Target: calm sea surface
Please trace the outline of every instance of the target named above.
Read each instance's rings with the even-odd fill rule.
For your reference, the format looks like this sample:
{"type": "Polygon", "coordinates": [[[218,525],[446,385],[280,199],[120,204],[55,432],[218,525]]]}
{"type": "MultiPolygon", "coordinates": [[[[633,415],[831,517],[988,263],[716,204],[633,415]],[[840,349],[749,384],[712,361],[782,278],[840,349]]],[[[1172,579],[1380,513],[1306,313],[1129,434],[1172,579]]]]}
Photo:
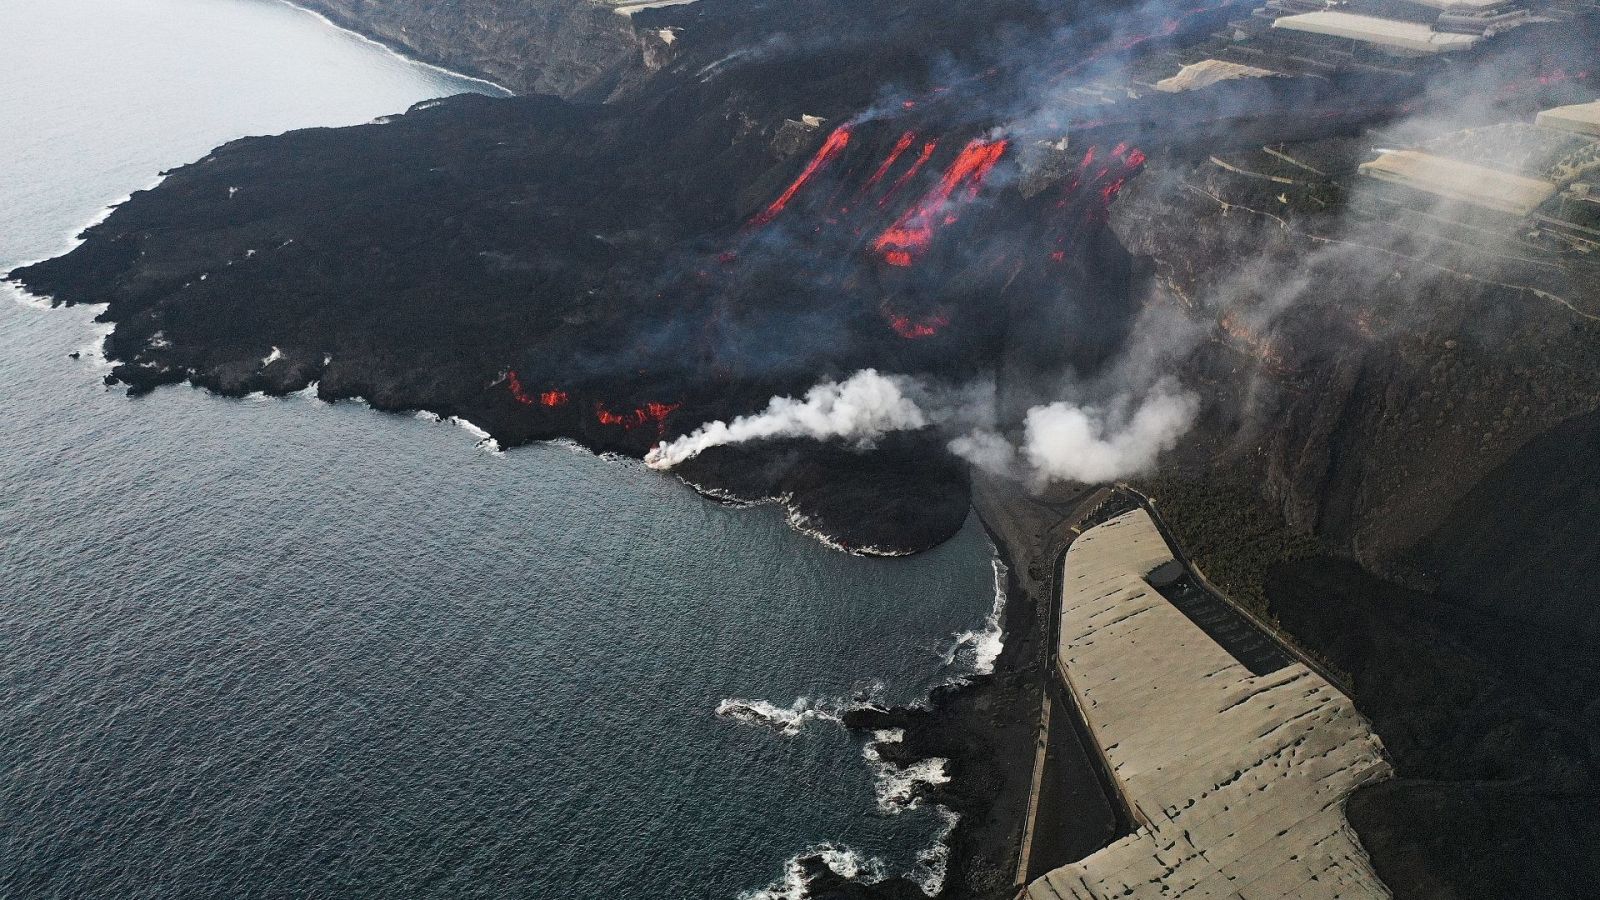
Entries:
{"type": "MultiPolygon", "coordinates": [[[[137,401],[101,386],[94,309],[48,311],[5,294],[0,319],[0,897],[486,896],[542,898],[731,898],[779,879],[794,853],[830,841],[905,871],[943,826],[938,809],[883,810],[861,740],[818,716],[787,733],[716,714],[728,697],[790,703],[875,692],[890,701],[915,699],[972,663],[945,661],[960,632],[982,628],[995,597],[989,545],[973,523],[948,545],[910,560],[870,561],[835,553],[788,529],[776,509],[724,509],[641,467],[546,444],[492,456],[460,427],[310,400],[227,400],[179,386],[137,401]]],[[[306,126],[359,123],[438,95],[493,88],[408,62],[291,7],[264,0],[0,0],[0,269],[65,251],[70,235],[111,203],[227,139],[306,126]]]]}

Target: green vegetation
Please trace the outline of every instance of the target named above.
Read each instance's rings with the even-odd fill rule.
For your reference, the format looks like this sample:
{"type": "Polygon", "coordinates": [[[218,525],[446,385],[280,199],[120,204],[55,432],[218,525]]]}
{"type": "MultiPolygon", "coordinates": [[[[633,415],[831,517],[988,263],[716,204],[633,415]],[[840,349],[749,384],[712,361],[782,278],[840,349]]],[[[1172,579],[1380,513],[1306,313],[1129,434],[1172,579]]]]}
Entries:
{"type": "Polygon", "coordinates": [[[1201,478],[1162,476],[1141,481],[1135,487],[1150,496],[1186,552],[1207,578],[1241,605],[1266,618],[1272,618],[1265,591],[1266,575],[1274,565],[1314,555],[1319,549],[1315,539],[1291,531],[1274,509],[1262,498],[1244,472],[1224,472],[1201,478]]]}

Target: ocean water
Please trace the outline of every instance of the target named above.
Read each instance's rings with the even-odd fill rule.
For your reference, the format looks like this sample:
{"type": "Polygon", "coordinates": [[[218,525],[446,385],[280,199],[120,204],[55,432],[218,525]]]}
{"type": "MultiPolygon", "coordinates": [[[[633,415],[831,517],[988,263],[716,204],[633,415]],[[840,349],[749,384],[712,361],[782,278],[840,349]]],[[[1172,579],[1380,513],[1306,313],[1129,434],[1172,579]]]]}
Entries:
{"type": "MultiPolygon", "coordinates": [[[[789,529],[776,508],[722,508],[643,466],[547,444],[494,455],[463,427],[308,399],[230,400],[178,386],[135,401],[102,386],[95,309],[51,310],[7,291],[0,307],[0,897],[484,896],[534,898],[731,898],[782,879],[786,860],[808,847],[831,843],[841,864],[911,870],[948,824],[940,810],[896,801],[908,778],[939,779],[937,762],[897,774],[872,761],[871,746],[829,721],[830,711],[854,697],[908,702],[969,669],[995,595],[992,550],[975,523],[934,552],[889,562],[844,556],[789,529]]],[[[284,4],[262,0],[3,0],[0,16],[0,270],[67,250],[70,235],[116,200],[234,136],[365,121],[433,96],[493,88],[409,62],[284,4]]]]}

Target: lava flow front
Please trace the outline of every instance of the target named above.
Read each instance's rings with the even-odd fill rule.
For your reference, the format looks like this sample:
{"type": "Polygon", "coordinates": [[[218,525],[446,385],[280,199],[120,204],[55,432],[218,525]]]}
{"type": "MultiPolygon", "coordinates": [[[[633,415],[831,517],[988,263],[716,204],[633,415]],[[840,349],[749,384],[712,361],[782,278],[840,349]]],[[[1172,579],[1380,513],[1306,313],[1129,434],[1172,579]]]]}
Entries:
{"type": "Polygon", "coordinates": [[[567,392],[559,390],[546,390],[535,395],[528,392],[522,383],[518,374],[515,370],[508,370],[506,376],[508,388],[514,400],[520,404],[527,406],[538,405],[547,408],[553,408],[565,405],[569,399],[567,392]]]}
{"type": "Polygon", "coordinates": [[[782,213],[789,203],[816,174],[833,160],[848,146],[851,136],[851,125],[847,123],[835,129],[800,174],[776,200],[750,220],[749,227],[758,228],[769,223],[782,213]]]}
{"type": "Polygon", "coordinates": [[[602,402],[596,401],[595,406],[596,419],[601,425],[620,426],[627,430],[631,430],[644,426],[653,424],[658,432],[664,434],[666,421],[669,415],[680,407],[681,403],[672,403],[650,402],[626,412],[617,412],[610,409],[602,402]]]}
{"type": "Polygon", "coordinates": [[[907,210],[873,242],[872,248],[887,264],[903,267],[909,266],[930,247],[936,228],[956,222],[956,215],[948,208],[954,194],[965,187],[964,199],[969,201],[975,198],[985,178],[1003,156],[1008,146],[1006,139],[989,140],[975,139],[966,145],[935,186],[917,203],[907,210]]]}

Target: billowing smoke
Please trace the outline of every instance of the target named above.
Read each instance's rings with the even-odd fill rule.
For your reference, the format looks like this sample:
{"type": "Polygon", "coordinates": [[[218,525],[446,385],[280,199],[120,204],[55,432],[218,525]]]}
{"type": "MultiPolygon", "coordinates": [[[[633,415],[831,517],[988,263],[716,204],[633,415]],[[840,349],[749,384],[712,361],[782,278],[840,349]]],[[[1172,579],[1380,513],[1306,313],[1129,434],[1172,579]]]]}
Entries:
{"type": "Polygon", "coordinates": [[[1160,454],[1174,447],[1193,422],[1199,406],[1197,396],[1165,387],[1140,402],[1130,415],[1116,408],[1082,407],[1063,401],[1030,409],[1025,424],[1027,461],[1039,477],[1051,480],[1068,480],[1093,483],[1127,477],[1153,470],[1160,454]]]}
{"type": "Polygon", "coordinates": [[[809,389],[801,400],[785,396],[773,398],[762,412],[725,421],[712,421],[673,441],[655,446],[645,459],[652,468],[669,469],[712,447],[770,438],[805,437],[867,443],[889,432],[927,427],[930,418],[910,395],[914,391],[908,378],[881,374],[873,369],[863,369],[842,382],[826,382],[809,389]]]}
{"type": "Polygon", "coordinates": [[[1173,448],[1192,424],[1200,406],[1196,395],[1163,382],[1140,401],[1125,395],[1103,406],[1060,401],[1034,407],[1026,413],[1023,444],[1020,449],[994,430],[976,429],[949,442],[949,451],[992,473],[1044,482],[1063,480],[1090,483],[1110,481],[1153,471],[1161,454],[1173,448]]]}
{"type": "Polygon", "coordinates": [[[760,413],[704,424],[690,433],[654,448],[645,459],[652,468],[669,469],[712,447],[773,438],[802,437],[867,445],[888,433],[932,427],[965,432],[948,442],[949,451],[988,471],[1036,480],[1108,481],[1153,470],[1160,454],[1172,448],[1192,424],[1200,403],[1195,396],[1163,380],[1138,401],[1128,394],[1101,406],[1060,401],[1034,407],[1026,415],[1023,446],[1019,449],[994,429],[993,384],[978,382],[957,388],[931,386],[911,378],[865,369],[842,381],[820,383],[800,398],[774,397],[760,413]]]}

